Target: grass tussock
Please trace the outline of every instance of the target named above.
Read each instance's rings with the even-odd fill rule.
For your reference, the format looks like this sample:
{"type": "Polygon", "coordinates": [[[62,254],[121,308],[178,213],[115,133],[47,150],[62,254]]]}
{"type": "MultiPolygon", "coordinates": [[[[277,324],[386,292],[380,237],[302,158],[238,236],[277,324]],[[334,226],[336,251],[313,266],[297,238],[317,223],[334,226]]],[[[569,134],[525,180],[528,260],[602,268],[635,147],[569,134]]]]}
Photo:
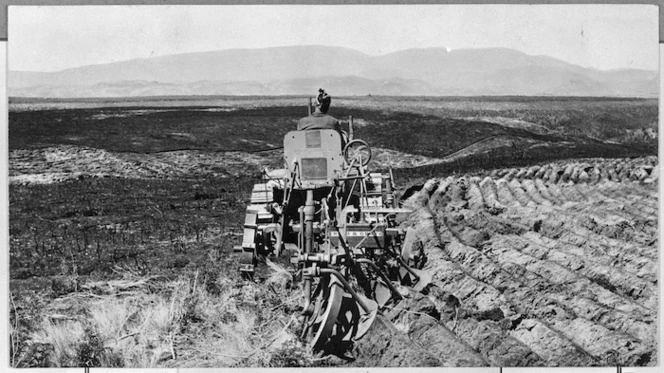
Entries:
{"type": "Polygon", "coordinates": [[[69,367],[77,366],[150,368],[159,367],[259,367],[314,366],[324,364],[325,360],[315,356],[298,340],[302,321],[297,317],[301,293],[292,287],[289,272],[279,265],[268,261],[270,272],[262,284],[243,281],[234,273],[226,274],[211,265],[190,270],[174,279],[141,276],[128,268],[116,270],[117,278],[101,281],[90,281],[83,283],[78,291],[56,298],[43,312],[42,321],[29,336],[19,354],[17,366],[46,366],[69,367]],[[78,315],[62,313],[64,308],[78,315]],[[56,307],[62,312],[56,315],[56,307]]]}
{"type": "Polygon", "coordinates": [[[82,323],[75,321],[67,321],[60,323],[55,323],[49,319],[44,319],[41,325],[41,329],[35,333],[32,339],[37,343],[46,344],[53,346],[53,356],[52,360],[57,367],[68,366],[72,366],[77,359],[77,351],[78,343],[84,339],[85,331],[82,323]]]}

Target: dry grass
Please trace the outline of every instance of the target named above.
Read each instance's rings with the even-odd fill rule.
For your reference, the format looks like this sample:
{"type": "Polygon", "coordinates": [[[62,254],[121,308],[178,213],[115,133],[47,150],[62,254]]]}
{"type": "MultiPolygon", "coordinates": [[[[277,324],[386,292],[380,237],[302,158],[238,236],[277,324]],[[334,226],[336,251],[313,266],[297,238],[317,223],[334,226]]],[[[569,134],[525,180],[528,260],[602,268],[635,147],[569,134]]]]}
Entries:
{"type": "Polygon", "coordinates": [[[41,325],[41,329],[34,334],[32,338],[34,342],[48,344],[52,345],[54,350],[53,360],[57,367],[62,367],[76,365],[77,355],[77,347],[79,342],[84,340],[85,330],[81,322],[75,321],[66,321],[56,323],[48,319],[44,319],[41,325]]]}
{"type": "Polygon", "coordinates": [[[80,316],[59,315],[54,322],[53,312],[45,309],[43,322],[30,337],[31,341],[54,346],[49,365],[62,366],[90,366],[146,368],[163,367],[232,367],[311,366],[320,363],[298,340],[300,321],[296,318],[300,292],[291,288],[290,273],[278,264],[267,261],[271,273],[262,285],[238,280],[233,273],[226,276],[223,272],[207,271],[203,274],[198,270],[188,272],[173,280],[143,277],[127,269],[116,269],[116,273],[123,277],[105,281],[90,281],[82,284],[80,291],[58,298],[59,303],[71,305],[70,309],[84,310],[80,316]]]}

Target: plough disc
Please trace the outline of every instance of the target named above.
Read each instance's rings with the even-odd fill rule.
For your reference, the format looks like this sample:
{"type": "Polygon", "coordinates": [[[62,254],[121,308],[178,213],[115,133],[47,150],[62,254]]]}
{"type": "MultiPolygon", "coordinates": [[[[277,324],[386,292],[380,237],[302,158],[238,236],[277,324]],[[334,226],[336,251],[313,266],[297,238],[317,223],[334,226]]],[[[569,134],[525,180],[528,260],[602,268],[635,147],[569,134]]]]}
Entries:
{"type": "Polygon", "coordinates": [[[314,306],[313,314],[308,319],[305,331],[307,339],[310,343],[311,348],[315,351],[321,350],[332,335],[342,303],[344,292],[343,286],[335,277],[329,276],[322,278],[313,294],[312,299],[314,306]]]}
{"type": "Polygon", "coordinates": [[[378,308],[377,303],[361,295],[357,294],[370,309],[369,313],[364,311],[353,298],[350,294],[346,293],[343,298],[340,314],[337,319],[332,338],[335,343],[340,343],[355,341],[361,338],[366,332],[372,324],[377,314],[378,308]]]}

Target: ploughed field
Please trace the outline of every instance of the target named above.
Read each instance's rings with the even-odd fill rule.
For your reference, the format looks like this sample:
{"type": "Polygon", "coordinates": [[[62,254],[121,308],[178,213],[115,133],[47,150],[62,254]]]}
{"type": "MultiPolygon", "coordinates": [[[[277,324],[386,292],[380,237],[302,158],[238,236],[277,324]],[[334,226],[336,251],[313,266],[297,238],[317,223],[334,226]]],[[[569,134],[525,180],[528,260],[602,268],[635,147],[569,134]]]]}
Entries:
{"type": "Polygon", "coordinates": [[[236,366],[553,366],[626,365],[651,366],[656,364],[658,225],[657,103],[653,100],[581,98],[340,98],[333,102],[333,115],[344,119],[353,114],[357,137],[367,141],[373,150],[372,169],[392,167],[404,204],[414,210],[401,224],[414,227],[429,259],[424,268],[435,275],[427,294],[409,294],[401,303],[389,305],[366,336],[344,358],[315,356],[299,342],[301,291],[278,262],[260,266],[256,284],[240,280],[232,247],[240,243],[245,211],[253,183],[258,183],[263,169],[282,167],[281,140],[305,111],[302,98],[165,98],[66,102],[12,99],[9,124],[11,365],[21,367],[52,366],[163,367],[236,366]]]}
{"type": "Polygon", "coordinates": [[[657,277],[658,255],[657,224],[658,172],[656,156],[638,159],[612,160],[591,159],[493,171],[488,174],[435,178],[430,180],[406,202],[416,212],[404,224],[415,227],[429,259],[424,268],[434,275],[433,285],[426,297],[410,301],[409,308],[421,314],[397,311],[387,315],[418,345],[438,358],[441,366],[570,366],[615,365],[640,366],[656,364],[658,295],[657,277]]]}

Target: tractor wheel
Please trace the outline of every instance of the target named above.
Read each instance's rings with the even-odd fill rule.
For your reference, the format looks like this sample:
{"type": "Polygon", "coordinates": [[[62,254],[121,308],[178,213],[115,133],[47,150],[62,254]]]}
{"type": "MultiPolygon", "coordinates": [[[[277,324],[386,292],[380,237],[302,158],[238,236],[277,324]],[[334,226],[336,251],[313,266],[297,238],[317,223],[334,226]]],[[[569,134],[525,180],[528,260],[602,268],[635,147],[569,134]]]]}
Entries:
{"type": "Polygon", "coordinates": [[[242,277],[246,280],[252,281],[255,273],[255,266],[257,263],[256,257],[252,251],[246,251],[241,254],[240,259],[240,270],[242,277]]]}
{"type": "Polygon", "coordinates": [[[271,224],[264,228],[262,232],[262,249],[263,249],[261,254],[266,255],[274,254],[275,256],[279,257],[281,250],[280,246],[282,241],[281,237],[281,232],[279,224],[271,224]]]}

